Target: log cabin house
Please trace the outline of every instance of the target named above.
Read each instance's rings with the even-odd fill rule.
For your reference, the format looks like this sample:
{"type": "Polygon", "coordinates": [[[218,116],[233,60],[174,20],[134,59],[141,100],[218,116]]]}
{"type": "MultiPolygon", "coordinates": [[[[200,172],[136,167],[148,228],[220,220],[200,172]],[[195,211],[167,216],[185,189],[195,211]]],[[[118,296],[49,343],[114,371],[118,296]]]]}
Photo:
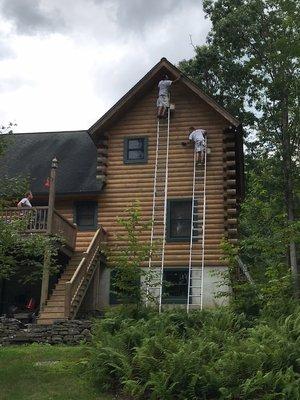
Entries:
{"type": "MultiPolygon", "coordinates": [[[[56,227],[60,228],[59,232],[68,238],[68,249],[65,253],[65,268],[57,279],[50,286],[48,300],[39,317],[38,323],[50,323],[56,319],[72,318],[85,310],[99,310],[111,303],[110,288],[111,269],[106,266],[104,257],[99,256],[99,245],[106,240],[109,248],[116,244],[114,235],[120,229],[116,221],[116,216],[121,215],[125,208],[135,200],[140,202],[143,220],[149,221],[154,215],[155,192],[162,181],[166,203],[161,203],[161,210],[166,219],[166,230],[162,220],[154,220],[154,226],[165,232],[164,259],[154,258],[151,265],[158,270],[163,262],[163,279],[171,283],[169,294],[164,302],[171,304],[186,304],[189,292],[189,268],[192,241],[194,246],[193,262],[199,271],[202,263],[204,268],[200,279],[197,273],[190,276],[191,281],[195,278],[194,288],[195,298],[190,301],[193,305],[200,306],[197,285],[202,281],[201,304],[205,307],[213,306],[220,301],[214,297],[220,280],[212,271],[223,271],[227,268],[222,256],[220,242],[224,236],[233,242],[237,242],[237,216],[244,189],[243,166],[243,144],[241,124],[188,78],[184,75],[171,89],[171,106],[169,122],[160,122],[161,139],[157,139],[156,99],[158,82],[167,73],[172,80],[180,75],[180,71],[164,57],[127,93],[87,131],[55,132],[15,134],[0,165],[3,173],[9,176],[25,175],[30,177],[35,206],[47,213],[47,201],[48,191],[43,184],[49,173],[51,160],[55,155],[59,160],[55,203],[56,227]],[[192,208],[203,209],[202,204],[193,203],[193,186],[195,197],[194,174],[194,150],[190,147],[183,147],[181,143],[187,140],[189,126],[205,129],[207,133],[207,145],[210,151],[207,155],[205,173],[205,244],[201,228],[197,230],[200,238],[191,241],[192,208]],[[167,130],[169,135],[166,145],[168,156],[159,149],[163,135],[167,130]],[[159,167],[160,155],[163,159],[163,167],[159,167]]],[[[8,283],[2,291],[2,297],[8,296],[13,289],[8,283]]],[[[151,230],[141,240],[151,240],[151,230]]],[[[37,228],[43,231],[45,225],[37,228]]],[[[147,268],[148,262],[142,267],[147,268]]]]}

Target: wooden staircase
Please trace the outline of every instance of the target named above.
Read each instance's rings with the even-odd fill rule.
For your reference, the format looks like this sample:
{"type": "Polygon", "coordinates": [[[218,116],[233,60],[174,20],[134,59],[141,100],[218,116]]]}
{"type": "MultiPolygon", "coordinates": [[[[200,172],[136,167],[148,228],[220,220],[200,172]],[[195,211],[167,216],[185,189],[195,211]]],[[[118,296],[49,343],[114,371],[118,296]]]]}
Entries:
{"type": "Polygon", "coordinates": [[[38,324],[51,324],[55,321],[75,318],[76,315],[95,272],[96,268],[99,266],[99,262],[103,253],[102,245],[106,244],[106,232],[100,227],[95,234],[86,252],[78,251],[74,252],[74,253],[53,291],[43,310],[41,311],[37,321],[38,324]]]}

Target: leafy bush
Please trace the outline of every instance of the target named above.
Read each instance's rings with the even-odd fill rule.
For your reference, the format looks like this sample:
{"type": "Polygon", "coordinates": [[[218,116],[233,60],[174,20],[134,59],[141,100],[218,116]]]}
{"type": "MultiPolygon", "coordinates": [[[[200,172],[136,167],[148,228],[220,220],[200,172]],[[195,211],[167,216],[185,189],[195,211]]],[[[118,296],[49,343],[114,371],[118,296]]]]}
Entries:
{"type": "Polygon", "coordinates": [[[99,388],[127,395],[134,399],[180,400],[189,399],[300,399],[300,308],[295,308],[293,313],[287,318],[275,319],[261,317],[253,321],[251,326],[244,314],[236,314],[229,309],[221,308],[209,311],[194,311],[189,314],[182,310],[165,312],[160,314],[151,311],[141,311],[140,316],[129,315],[128,310],[125,317],[121,309],[108,312],[104,319],[95,323],[89,370],[92,379],[99,388]]]}

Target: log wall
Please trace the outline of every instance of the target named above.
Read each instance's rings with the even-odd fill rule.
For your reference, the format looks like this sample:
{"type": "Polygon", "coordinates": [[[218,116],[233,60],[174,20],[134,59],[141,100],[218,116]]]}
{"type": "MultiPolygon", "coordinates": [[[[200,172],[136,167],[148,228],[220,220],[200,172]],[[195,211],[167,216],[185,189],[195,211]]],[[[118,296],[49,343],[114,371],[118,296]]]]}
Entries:
{"type": "MultiPolygon", "coordinates": [[[[187,140],[189,126],[206,129],[208,133],[208,146],[212,149],[207,162],[207,199],[205,261],[206,266],[216,266],[225,265],[221,258],[220,242],[223,236],[229,232],[234,236],[236,229],[235,167],[235,160],[233,147],[234,141],[226,138],[222,130],[229,125],[227,121],[200,99],[193,94],[179,82],[172,88],[171,103],[175,105],[175,110],[171,118],[170,127],[169,171],[168,198],[191,198],[192,194],[193,164],[193,148],[183,148],[181,142],[187,140]]],[[[154,168],[156,144],[156,97],[157,91],[155,86],[151,91],[139,100],[108,132],[108,143],[106,176],[106,187],[99,197],[99,222],[108,230],[109,246],[117,244],[114,234],[120,233],[120,228],[116,222],[116,216],[121,216],[124,209],[134,200],[139,200],[141,205],[143,220],[150,220],[152,211],[154,168]],[[135,137],[148,136],[148,164],[123,164],[123,141],[126,136],[135,137]]],[[[173,242],[167,244],[165,250],[165,266],[188,266],[189,242],[173,242]]],[[[151,236],[149,231],[141,240],[147,240],[151,236]]],[[[199,263],[201,253],[199,250],[199,263]]]]}

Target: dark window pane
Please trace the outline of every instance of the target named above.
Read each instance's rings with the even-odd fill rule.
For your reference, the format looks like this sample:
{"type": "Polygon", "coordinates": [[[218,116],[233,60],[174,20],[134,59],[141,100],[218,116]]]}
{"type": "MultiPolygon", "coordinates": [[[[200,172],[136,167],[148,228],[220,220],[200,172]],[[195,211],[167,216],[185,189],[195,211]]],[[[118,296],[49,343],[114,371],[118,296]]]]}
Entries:
{"type": "Polygon", "coordinates": [[[191,201],[176,201],[172,203],[171,213],[172,211],[172,218],[177,219],[187,219],[191,217],[191,201]]]}
{"type": "Polygon", "coordinates": [[[79,215],[77,219],[77,224],[80,226],[93,226],[94,224],[94,216],[87,216],[79,215]]]}
{"type": "Polygon", "coordinates": [[[170,303],[178,301],[179,302],[185,302],[187,298],[188,284],[188,269],[180,269],[176,270],[164,270],[163,280],[164,282],[163,292],[164,302],[168,302],[170,303]]]}
{"type": "Polygon", "coordinates": [[[79,227],[81,226],[88,227],[92,227],[96,225],[96,203],[77,203],[76,208],[76,222],[79,227]]]}
{"type": "Polygon", "coordinates": [[[128,142],[128,149],[130,150],[143,149],[143,144],[144,140],[142,139],[129,139],[128,142]]]}
{"type": "Polygon", "coordinates": [[[169,238],[180,239],[186,240],[190,238],[191,220],[191,208],[192,204],[191,200],[170,200],[169,203],[170,210],[169,213],[169,238]]]}
{"type": "Polygon", "coordinates": [[[128,153],[128,159],[130,160],[134,160],[143,159],[144,157],[144,151],[142,150],[129,150],[128,153]]]}
{"type": "Polygon", "coordinates": [[[190,237],[191,221],[192,220],[171,220],[171,227],[170,232],[172,237],[190,237]]]}

